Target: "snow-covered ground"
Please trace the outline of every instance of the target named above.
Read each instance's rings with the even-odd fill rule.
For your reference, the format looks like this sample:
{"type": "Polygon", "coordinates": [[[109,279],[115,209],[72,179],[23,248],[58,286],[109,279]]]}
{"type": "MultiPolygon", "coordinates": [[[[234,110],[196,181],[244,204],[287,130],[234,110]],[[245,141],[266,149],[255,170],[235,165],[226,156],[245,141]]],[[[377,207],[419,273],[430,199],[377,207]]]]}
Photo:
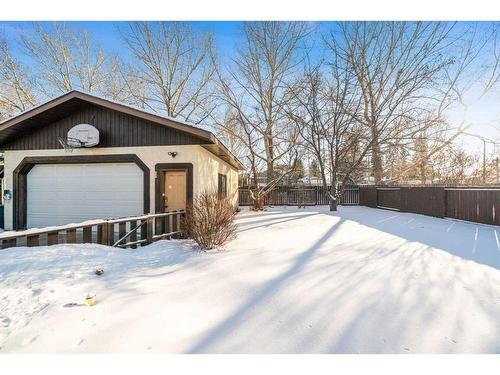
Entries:
{"type": "Polygon", "coordinates": [[[0,353],[18,352],[81,353],[137,352],[308,353],[500,353],[500,261],[499,228],[363,207],[343,207],[335,214],[329,213],[326,207],[298,208],[278,207],[259,213],[244,211],[238,216],[238,237],[221,252],[199,253],[190,241],[163,241],[135,250],[123,250],[94,245],[62,245],[34,248],[14,248],[0,251],[0,353]],[[96,293],[97,305],[90,307],[84,305],[86,293],[96,293]],[[106,273],[98,278],[93,271],[102,267],[106,273]],[[70,302],[79,305],[66,308],[70,302]]]}

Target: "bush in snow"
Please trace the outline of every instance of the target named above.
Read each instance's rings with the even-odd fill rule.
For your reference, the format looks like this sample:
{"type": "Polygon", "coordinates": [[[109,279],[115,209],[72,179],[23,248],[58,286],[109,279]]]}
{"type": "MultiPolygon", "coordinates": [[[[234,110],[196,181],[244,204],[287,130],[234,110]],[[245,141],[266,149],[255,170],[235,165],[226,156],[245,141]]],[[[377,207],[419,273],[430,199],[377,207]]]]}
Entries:
{"type": "Polygon", "coordinates": [[[229,198],[225,197],[221,197],[217,194],[211,194],[205,193],[197,196],[193,199],[193,204],[186,209],[185,231],[189,237],[193,239],[201,248],[207,250],[221,246],[227,241],[235,237],[236,225],[234,224],[235,210],[229,198]]]}

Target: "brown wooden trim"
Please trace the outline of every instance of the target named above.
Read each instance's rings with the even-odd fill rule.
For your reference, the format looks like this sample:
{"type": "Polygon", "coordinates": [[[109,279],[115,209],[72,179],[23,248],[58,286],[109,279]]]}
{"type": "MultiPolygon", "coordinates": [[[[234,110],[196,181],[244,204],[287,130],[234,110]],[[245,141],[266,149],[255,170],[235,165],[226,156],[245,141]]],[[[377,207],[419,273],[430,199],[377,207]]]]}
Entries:
{"type": "Polygon", "coordinates": [[[83,100],[90,103],[131,115],[150,121],[166,125],[178,130],[186,132],[214,143],[215,137],[211,132],[201,129],[191,125],[180,122],[177,120],[167,118],[147,112],[122,104],[77,91],[71,91],[61,96],[53,99],[45,103],[8,120],[0,124],[2,130],[12,127],[18,123],[59,105],[67,101],[75,98],[83,100]]]}
{"type": "Polygon", "coordinates": [[[228,164],[229,166],[237,171],[240,170],[244,170],[245,168],[243,165],[221,142],[217,140],[214,144],[201,144],[200,146],[228,164]]]}
{"type": "Polygon", "coordinates": [[[193,163],[159,163],[155,165],[156,176],[155,183],[155,209],[157,214],[163,212],[164,208],[162,197],[164,190],[165,185],[164,182],[164,172],[172,170],[185,170],[187,173],[187,182],[186,186],[187,202],[188,205],[191,205],[193,201],[193,163]]]}
{"type": "Polygon", "coordinates": [[[61,156],[49,156],[25,157],[15,169],[13,173],[13,229],[18,230],[26,228],[27,220],[27,175],[32,168],[38,164],[63,164],[116,163],[135,163],[143,172],[144,214],[148,214],[150,210],[150,171],[146,164],[135,154],[118,154],[114,155],[83,155],[61,156]]]}
{"type": "Polygon", "coordinates": [[[117,111],[178,130],[197,137],[202,140],[215,145],[217,151],[209,150],[217,156],[221,158],[237,169],[243,169],[243,165],[238,160],[213,133],[190,124],[171,118],[167,118],[147,112],[122,104],[81,92],[77,91],[71,91],[21,114],[17,116],[0,123],[0,133],[22,122],[53,108],[72,99],[79,99],[95,105],[117,111]]]}

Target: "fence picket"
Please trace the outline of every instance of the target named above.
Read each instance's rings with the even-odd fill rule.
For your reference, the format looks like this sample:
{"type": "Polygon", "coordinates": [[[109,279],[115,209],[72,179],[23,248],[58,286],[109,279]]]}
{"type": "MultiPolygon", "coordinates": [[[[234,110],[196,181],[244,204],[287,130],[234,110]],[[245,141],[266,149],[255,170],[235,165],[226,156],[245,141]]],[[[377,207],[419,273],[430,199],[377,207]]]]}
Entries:
{"type": "Polygon", "coordinates": [[[2,249],[5,249],[11,247],[15,247],[17,242],[15,238],[14,239],[10,239],[4,240],[2,242],[2,249]]]}
{"type": "Polygon", "coordinates": [[[126,233],[126,222],[121,222],[123,223],[119,223],[119,238],[122,238],[126,233]]]}
{"type": "Polygon", "coordinates": [[[83,228],[83,235],[82,240],[83,238],[83,243],[92,243],[92,227],[90,226],[83,228]]]}
{"type": "MultiPolygon", "coordinates": [[[[267,205],[272,205],[276,206],[283,205],[293,206],[298,205],[328,205],[330,200],[329,197],[329,193],[331,190],[331,186],[326,187],[322,186],[308,186],[302,187],[280,186],[272,190],[266,198],[264,203],[267,205]]],[[[359,187],[355,186],[346,186],[338,202],[342,205],[359,205],[359,187]]],[[[249,189],[241,187],[239,190],[239,206],[247,206],[252,204],[249,189]]]]}
{"type": "Polygon", "coordinates": [[[59,243],[59,232],[55,231],[50,231],[52,232],[48,232],[47,237],[47,243],[50,247],[50,245],[54,245],[59,243]]]}
{"type": "Polygon", "coordinates": [[[67,237],[66,242],[69,243],[76,243],[76,229],[68,229],[66,232],[67,237]]]}
{"type": "Polygon", "coordinates": [[[27,245],[28,247],[32,247],[39,246],[39,235],[37,234],[35,235],[31,235],[27,237],[27,245]]]}

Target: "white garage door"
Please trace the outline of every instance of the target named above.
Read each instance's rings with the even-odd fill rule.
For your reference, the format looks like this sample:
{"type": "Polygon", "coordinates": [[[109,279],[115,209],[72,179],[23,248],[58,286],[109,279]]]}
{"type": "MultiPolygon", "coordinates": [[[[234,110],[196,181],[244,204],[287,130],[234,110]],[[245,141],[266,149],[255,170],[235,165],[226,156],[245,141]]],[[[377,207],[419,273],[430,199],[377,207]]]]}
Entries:
{"type": "Polygon", "coordinates": [[[135,163],[104,163],[102,164],[63,164],[35,165],[27,176],[27,224],[28,228],[76,223],[91,219],[112,218],[143,214],[143,172],[135,163]]]}

